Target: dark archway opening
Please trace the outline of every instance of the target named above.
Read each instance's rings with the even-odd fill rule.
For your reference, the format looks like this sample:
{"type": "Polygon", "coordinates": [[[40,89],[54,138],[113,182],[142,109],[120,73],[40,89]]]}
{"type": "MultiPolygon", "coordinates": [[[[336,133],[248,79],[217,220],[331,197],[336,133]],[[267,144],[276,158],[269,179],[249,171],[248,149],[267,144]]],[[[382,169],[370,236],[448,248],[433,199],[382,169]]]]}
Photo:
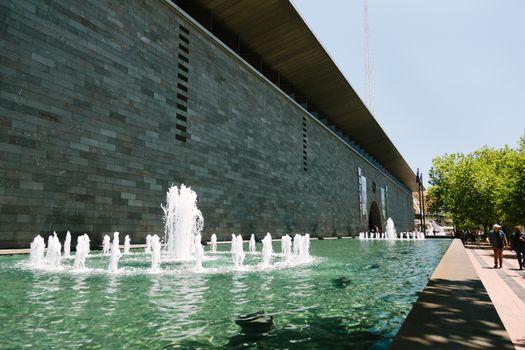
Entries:
{"type": "Polygon", "coordinates": [[[369,215],[369,231],[374,233],[376,229],[377,230],[382,233],[382,225],[380,213],[379,208],[376,202],[374,200],[371,205],[369,215]]]}

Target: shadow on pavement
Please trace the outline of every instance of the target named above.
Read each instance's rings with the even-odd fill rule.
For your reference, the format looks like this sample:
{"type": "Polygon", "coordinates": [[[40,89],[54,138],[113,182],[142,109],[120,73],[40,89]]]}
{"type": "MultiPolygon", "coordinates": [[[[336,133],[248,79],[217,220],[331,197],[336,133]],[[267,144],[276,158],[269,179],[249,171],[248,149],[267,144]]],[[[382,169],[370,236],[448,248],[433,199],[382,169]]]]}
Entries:
{"type": "Polygon", "coordinates": [[[408,316],[397,337],[393,341],[391,349],[420,349],[424,348],[443,349],[515,349],[482,283],[479,279],[454,280],[438,279],[432,279],[422,293],[420,298],[408,316]]]}

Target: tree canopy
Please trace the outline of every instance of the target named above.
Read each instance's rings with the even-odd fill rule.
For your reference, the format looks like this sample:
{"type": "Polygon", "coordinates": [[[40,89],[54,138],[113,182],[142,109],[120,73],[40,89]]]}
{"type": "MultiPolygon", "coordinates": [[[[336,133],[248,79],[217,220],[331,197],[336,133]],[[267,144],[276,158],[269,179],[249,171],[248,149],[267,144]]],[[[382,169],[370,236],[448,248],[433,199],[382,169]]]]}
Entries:
{"type": "Polygon", "coordinates": [[[431,186],[428,191],[429,203],[432,211],[442,210],[448,212],[458,227],[471,228],[482,226],[487,229],[494,223],[499,222],[508,225],[521,224],[525,223],[525,136],[520,139],[518,147],[514,148],[507,146],[500,149],[485,147],[468,154],[448,154],[434,158],[429,174],[429,182],[431,186]]]}

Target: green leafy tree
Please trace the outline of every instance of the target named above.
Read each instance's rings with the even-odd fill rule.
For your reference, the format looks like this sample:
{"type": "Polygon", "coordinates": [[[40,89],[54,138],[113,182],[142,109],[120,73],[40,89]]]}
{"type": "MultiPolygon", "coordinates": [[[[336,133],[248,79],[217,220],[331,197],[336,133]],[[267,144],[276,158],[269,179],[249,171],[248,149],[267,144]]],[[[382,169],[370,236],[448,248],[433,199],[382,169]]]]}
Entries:
{"type": "Polygon", "coordinates": [[[516,150],[507,146],[501,149],[496,149],[485,147],[466,155],[460,153],[441,156],[433,159],[433,165],[429,174],[431,186],[428,193],[431,210],[443,210],[449,213],[457,226],[468,228],[483,226],[487,231],[492,223],[501,222],[512,224],[525,222],[525,137],[520,140],[520,145],[516,150]]]}

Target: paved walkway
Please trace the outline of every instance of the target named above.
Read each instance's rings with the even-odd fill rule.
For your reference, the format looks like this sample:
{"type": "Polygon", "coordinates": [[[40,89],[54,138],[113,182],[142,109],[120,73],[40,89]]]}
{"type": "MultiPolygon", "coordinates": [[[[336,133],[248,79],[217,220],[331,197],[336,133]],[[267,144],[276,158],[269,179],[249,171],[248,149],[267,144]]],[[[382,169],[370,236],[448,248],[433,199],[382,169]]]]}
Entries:
{"type": "Polygon", "coordinates": [[[504,251],[503,269],[493,269],[493,254],[491,248],[487,245],[477,245],[475,246],[468,246],[467,253],[470,259],[501,319],[516,349],[525,350],[525,270],[521,271],[518,268],[518,264],[514,253],[510,251],[504,251]]]}
{"type": "Polygon", "coordinates": [[[412,349],[487,349],[510,350],[514,347],[489,297],[467,253],[460,240],[456,239],[451,244],[421,295],[411,311],[392,344],[391,349],[407,350],[412,349]]]}

